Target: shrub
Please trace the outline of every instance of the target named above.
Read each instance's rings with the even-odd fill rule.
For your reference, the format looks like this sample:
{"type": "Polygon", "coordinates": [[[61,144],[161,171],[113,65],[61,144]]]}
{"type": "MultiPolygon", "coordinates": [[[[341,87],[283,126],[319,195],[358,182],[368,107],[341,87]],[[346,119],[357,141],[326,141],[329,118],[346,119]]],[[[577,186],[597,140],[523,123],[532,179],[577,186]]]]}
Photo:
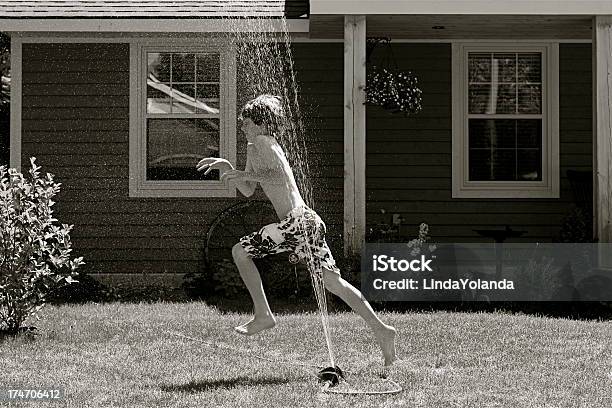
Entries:
{"type": "Polygon", "coordinates": [[[231,297],[240,295],[246,293],[246,287],[243,282],[236,266],[232,260],[224,259],[215,263],[211,271],[212,283],[215,293],[231,297]]]}
{"type": "Polygon", "coordinates": [[[78,267],[83,263],[81,258],[70,259],[71,244],[69,233],[73,226],[58,223],[52,214],[53,198],[59,191],[60,184],[54,182],[52,174],[47,173],[44,178],[39,172],[40,167],[35,164],[35,158],[31,158],[31,168],[27,177],[15,170],[0,165],[0,325],[4,325],[7,332],[16,334],[27,318],[37,316],[37,312],[43,307],[50,292],[61,286],[71,283],[78,267]]]}
{"type": "Polygon", "coordinates": [[[592,215],[590,211],[581,207],[574,207],[565,217],[562,224],[560,232],[560,242],[579,243],[584,243],[593,242],[592,215]]]}
{"type": "MultiPolygon", "coordinates": [[[[288,253],[282,253],[254,260],[260,274],[264,288],[267,294],[274,298],[291,299],[304,298],[312,296],[311,280],[306,265],[302,262],[295,265],[290,263],[288,259],[288,253]]],[[[190,298],[204,298],[213,297],[240,298],[248,295],[248,291],[234,262],[228,258],[212,263],[205,272],[185,274],[181,287],[190,298]]]]}
{"type": "Polygon", "coordinates": [[[116,300],[116,295],[115,290],[104,284],[88,274],[80,273],[74,277],[77,280],[69,285],[63,286],[52,292],[46,300],[50,303],[58,304],[73,303],[102,302],[116,300]]]}

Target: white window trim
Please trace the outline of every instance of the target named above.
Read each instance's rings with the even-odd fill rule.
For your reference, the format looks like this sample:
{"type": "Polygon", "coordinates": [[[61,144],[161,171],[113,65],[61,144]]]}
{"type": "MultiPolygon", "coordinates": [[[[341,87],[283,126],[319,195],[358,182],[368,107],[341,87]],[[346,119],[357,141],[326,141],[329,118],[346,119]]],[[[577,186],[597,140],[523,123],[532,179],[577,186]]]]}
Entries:
{"type": "Polygon", "coordinates": [[[560,190],[559,147],[559,50],[558,43],[546,43],[540,42],[511,44],[505,43],[457,42],[452,45],[452,198],[559,198],[560,190]],[[543,172],[541,181],[468,181],[468,125],[467,58],[468,52],[506,52],[524,52],[537,51],[542,52],[542,74],[543,86],[542,111],[543,119],[542,168],[543,172]]]}
{"type": "Polygon", "coordinates": [[[165,41],[161,39],[154,43],[150,41],[135,41],[130,43],[130,107],[129,111],[130,121],[129,150],[129,197],[236,197],[236,187],[227,185],[219,181],[208,180],[196,181],[156,181],[146,180],[146,137],[145,126],[146,92],[146,52],[156,50],[184,52],[219,52],[221,68],[220,75],[220,156],[236,165],[236,77],[235,46],[224,42],[209,40],[203,45],[201,41],[165,41]]]}

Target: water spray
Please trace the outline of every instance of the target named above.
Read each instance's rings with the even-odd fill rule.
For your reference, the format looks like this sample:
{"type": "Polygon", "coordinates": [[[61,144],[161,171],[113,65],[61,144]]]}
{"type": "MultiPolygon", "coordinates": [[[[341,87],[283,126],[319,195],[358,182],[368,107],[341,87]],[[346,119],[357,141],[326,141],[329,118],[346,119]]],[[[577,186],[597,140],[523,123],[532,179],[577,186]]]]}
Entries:
{"type": "MultiPolygon", "coordinates": [[[[287,154],[287,158],[294,172],[297,185],[307,205],[312,208],[314,206],[312,190],[308,175],[308,165],[304,126],[298,100],[298,87],[294,69],[286,18],[281,18],[273,22],[262,19],[253,19],[249,21],[255,28],[246,32],[231,29],[235,24],[231,19],[227,21],[228,33],[236,47],[237,62],[243,69],[239,72],[243,75],[240,89],[244,89],[244,95],[250,99],[261,94],[271,94],[280,96],[286,109],[286,117],[282,124],[285,131],[277,135],[278,141],[287,154]],[[280,31],[275,27],[280,22],[280,31]]],[[[316,375],[325,392],[329,392],[342,381],[346,381],[343,371],[336,365],[330,331],[325,288],[322,269],[313,267],[312,259],[314,255],[309,245],[305,245],[307,253],[307,265],[315,295],[329,357],[329,365],[325,367],[317,366],[320,370],[316,375]]],[[[368,394],[385,394],[401,392],[401,387],[394,383],[397,387],[392,392],[378,392],[358,391],[337,393],[368,394]]],[[[292,264],[301,260],[294,254],[290,258],[292,264]]],[[[305,233],[306,242],[311,238],[305,233]]],[[[303,224],[302,225],[303,232],[308,231],[303,224]]],[[[284,361],[285,365],[291,363],[284,361]]]]}
{"type": "MultiPolygon", "coordinates": [[[[286,154],[295,175],[297,185],[308,207],[313,207],[312,187],[308,177],[308,163],[304,126],[298,100],[298,87],[294,69],[289,36],[285,19],[278,20],[282,29],[278,33],[272,22],[256,19],[252,21],[256,28],[250,32],[235,33],[238,50],[237,57],[242,70],[244,90],[250,98],[263,94],[271,94],[281,96],[285,110],[285,117],[281,124],[282,131],[275,135],[286,154]]],[[[325,340],[329,355],[329,366],[336,367],[328,319],[327,302],[322,273],[313,269],[308,261],[308,268],[320,315],[325,340]]],[[[313,257],[311,249],[306,245],[309,260],[313,257]]],[[[308,242],[310,237],[305,233],[305,238],[308,242]]],[[[308,231],[302,224],[302,231],[308,231]]]]}

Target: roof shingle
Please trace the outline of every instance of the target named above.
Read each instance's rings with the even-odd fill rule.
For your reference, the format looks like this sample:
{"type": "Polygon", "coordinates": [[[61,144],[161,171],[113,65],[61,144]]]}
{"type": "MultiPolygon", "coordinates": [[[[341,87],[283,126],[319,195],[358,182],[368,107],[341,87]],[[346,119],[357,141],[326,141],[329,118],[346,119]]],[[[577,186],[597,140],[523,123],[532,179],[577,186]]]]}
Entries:
{"type": "Polygon", "coordinates": [[[282,17],[291,18],[307,17],[309,6],[308,0],[139,0],[132,1],[122,0],[33,0],[29,1],[17,0],[1,0],[0,5],[0,18],[233,18],[246,18],[257,17],[278,18],[282,17]]]}

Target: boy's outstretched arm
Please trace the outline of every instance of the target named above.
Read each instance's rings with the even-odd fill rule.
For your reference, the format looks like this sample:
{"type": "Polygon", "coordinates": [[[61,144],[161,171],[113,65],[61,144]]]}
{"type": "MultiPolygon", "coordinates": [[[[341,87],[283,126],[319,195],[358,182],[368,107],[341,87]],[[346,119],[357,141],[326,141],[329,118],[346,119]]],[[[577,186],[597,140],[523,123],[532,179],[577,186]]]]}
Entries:
{"type": "Polygon", "coordinates": [[[244,180],[235,177],[235,175],[241,173],[246,173],[252,166],[247,155],[247,164],[244,172],[234,169],[233,165],[228,160],[219,158],[205,158],[200,161],[196,167],[198,171],[205,170],[205,175],[214,169],[218,169],[221,174],[220,180],[230,179],[235,178],[236,186],[243,195],[247,197],[251,196],[254,192],[256,187],[256,182],[244,180]],[[227,177],[229,176],[234,176],[234,177],[227,177]]]}

